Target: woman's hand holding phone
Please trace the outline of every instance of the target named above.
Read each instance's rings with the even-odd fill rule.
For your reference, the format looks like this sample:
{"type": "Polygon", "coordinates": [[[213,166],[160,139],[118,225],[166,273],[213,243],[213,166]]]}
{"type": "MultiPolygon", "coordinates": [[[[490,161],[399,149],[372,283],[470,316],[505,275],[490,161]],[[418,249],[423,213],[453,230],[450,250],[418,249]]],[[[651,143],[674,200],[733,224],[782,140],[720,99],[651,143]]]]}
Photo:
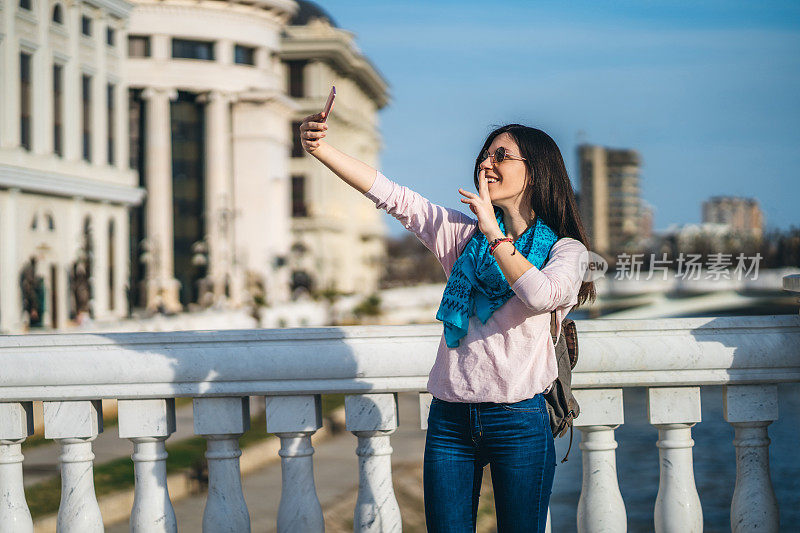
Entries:
{"type": "Polygon", "coordinates": [[[328,125],[323,122],[326,117],[324,112],[306,116],[300,126],[300,133],[301,143],[305,151],[311,154],[320,146],[320,142],[326,135],[328,125]]]}
{"type": "Polygon", "coordinates": [[[332,86],[324,108],[322,112],[312,115],[307,116],[300,125],[300,132],[301,144],[308,153],[313,153],[320,145],[321,139],[325,137],[325,132],[328,128],[326,121],[332,109],[336,93],[335,86],[332,86]]]}

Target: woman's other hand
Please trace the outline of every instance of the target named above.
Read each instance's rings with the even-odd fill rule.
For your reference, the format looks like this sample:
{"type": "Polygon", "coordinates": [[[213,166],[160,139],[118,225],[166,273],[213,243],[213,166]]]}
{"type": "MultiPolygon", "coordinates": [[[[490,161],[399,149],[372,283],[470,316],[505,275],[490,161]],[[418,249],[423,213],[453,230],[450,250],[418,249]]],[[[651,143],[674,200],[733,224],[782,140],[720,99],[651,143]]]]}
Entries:
{"type": "Polygon", "coordinates": [[[300,137],[302,146],[305,151],[311,154],[320,146],[321,140],[325,137],[328,127],[326,123],[321,122],[325,117],[324,113],[317,113],[304,118],[300,126],[300,137]]]}
{"type": "Polygon", "coordinates": [[[480,230],[489,240],[503,236],[497,221],[489,193],[487,180],[485,174],[485,170],[481,169],[479,173],[478,181],[479,185],[479,195],[459,188],[459,192],[466,197],[460,200],[469,205],[473,213],[477,215],[479,228],[480,230]]]}

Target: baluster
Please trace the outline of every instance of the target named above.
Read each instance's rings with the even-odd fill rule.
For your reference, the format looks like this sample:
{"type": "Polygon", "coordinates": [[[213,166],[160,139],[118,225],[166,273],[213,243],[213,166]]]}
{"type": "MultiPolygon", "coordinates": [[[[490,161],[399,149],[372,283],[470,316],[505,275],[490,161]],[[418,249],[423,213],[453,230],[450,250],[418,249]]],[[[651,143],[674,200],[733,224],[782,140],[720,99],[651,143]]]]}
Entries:
{"type": "Polygon", "coordinates": [[[248,397],[226,397],[224,398],[194,398],[193,403],[194,434],[201,435],[207,439],[207,447],[206,457],[208,461],[209,486],[207,500],[203,518],[203,532],[250,532],[250,518],[243,494],[240,471],[239,458],[241,454],[238,439],[250,426],[248,397]]]}
{"type": "Polygon", "coordinates": [[[700,387],[682,387],[668,388],[649,388],[648,393],[648,421],[660,431],[658,443],[660,464],[660,478],[654,513],[655,531],[659,533],[689,533],[702,531],[703,525],[702,510],[694,479],[692,449],[694,442],[691,437],[691,426],[701,421],[700,398],[700,387]]]}
{"type": "Polygon", "coordinates": [[[756,531],[768,533],[779,531],[779,511],[770,476],[769,461],[769,440],[767,426],[778,417],[778,394],[776,385],[733,385],[724,387],[724,409],[725,419],[735,428],[735,437],[733,443],[736,449],[737,476],[731,507],[731,525],[733,533],[756,531]]]}
{"type": "Polygon", "coordinates": [[[313,450],[311,437],[322,425],[321,403],[319,395],[266,397],[266,431],[280,437],[281,445],[282,488],[277,521],[277,532],[282,533],[291,533],[299,531],[311,533],[324,531],[324,519],[320,503],[317,496],[313,471],[313,450]]]}
{"type": "Polygon", "coordinates": [[[62,446],[62,452],[59,458],[61,465],[61,499],[57,519],[57,529],[59,533],[91,533],[104,531],[102,518],[95,494],[93,476],[93,464],[94,456],[91,443],[102,431],[102,409],[100,400],[82,400],[78,401],[43,402],[43,413],[45,428],[45,438],[54,439],[62,446]]]}
{"type": "Polygon", "coordinates": [[[419,393],[420,422],[420,426],[422,430],[427,430],[428,426],[428,418],[432,401],[432,395],[426,392],[424,393],[419,393]]]}
{"type": "Polygon", "coordinates": [[[27,533],[33,531],[32,518],[24,495],[21,444],[28,436],[32,435],[34,431],[32,402],[9,402],[0,404],[0,530],[27,533]]]}
{"type": "Polygon", "coordinates": [[[396,430],[398,421],[397,397],[395,393],[347,395],[345,399],[346,429],[358,437],[358,446],[356,452],[359,457],[359,487],[356,507],[354,513],[354,531],[398,532],[402,530],[401,517],[398,504],[394,493],[391,474],[391,456],[390,435],[396,430]]]}
{"type": "Polygon", "coordinates": [[[133,444],[134,452],[131,457],[134,463],[135,481],[134,501],[130,518],[130,532],[177,532],[177,524],[167,485],[165,440],[175,431],[175,399],[118,400],[119,437],[130,440],[133,444]]]}
{"type": "Polygon", "coordinates": [[[579,446],[581,450],[583,479],[577,514],[577,530],[582,533],[587,532],[625,532],[627,527],[626,508],[619,489],[615,453],[617,446],[613,431],[624,422],[623,389],[583,389],[572,391],[581,407],[580,415],[574,420],[574,427],[581,432],[581,441],[579,446]]]}

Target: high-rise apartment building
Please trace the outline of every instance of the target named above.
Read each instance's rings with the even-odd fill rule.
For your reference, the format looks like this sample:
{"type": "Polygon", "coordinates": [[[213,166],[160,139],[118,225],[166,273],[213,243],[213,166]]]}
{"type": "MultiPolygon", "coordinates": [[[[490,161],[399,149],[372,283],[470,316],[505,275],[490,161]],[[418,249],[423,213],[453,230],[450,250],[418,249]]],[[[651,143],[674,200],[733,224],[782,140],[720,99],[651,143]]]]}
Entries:
{"type": "Polygon", "coordinates": [[[586,144],[578,146],[578,155],[580,171],[580,212],[595,251],[603,255],[613,256],[619,253],[636,251],[643,241],[649,238],[648,221],[652,219],[652,211],[643,205],[640,192],[640,172],[641,160],[639,154],[634,150],[609,148],[586,144]]]}
{"type": "Polygon", "coordinates": [[[702,219],[704,223],[712,223],[727,224],[731,232],[760,239],[763,233],[764,217],[756,199],[751,198],[728,196],[715,196],[702,203],[702,219]]]}

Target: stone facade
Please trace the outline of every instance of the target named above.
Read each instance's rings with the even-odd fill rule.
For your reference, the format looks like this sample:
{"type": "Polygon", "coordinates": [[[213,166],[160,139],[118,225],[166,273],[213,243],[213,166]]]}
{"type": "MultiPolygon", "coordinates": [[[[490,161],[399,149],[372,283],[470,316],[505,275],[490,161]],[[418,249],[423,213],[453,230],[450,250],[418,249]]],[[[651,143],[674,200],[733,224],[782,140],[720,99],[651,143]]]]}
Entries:
{"type": "Polygon", "coordinates": [[[31,326],[65,327],[89,317],[108,321],[128,314],[126,287],[128,283],[128,208],[141,202],[143,193],[128,165],[127,93],[125,77],[125,28],[133,4],[121,0],[73,1],[21,0],[0,4],[0,210],[0,330],[4,333],[18,333],[31,326]]]}

